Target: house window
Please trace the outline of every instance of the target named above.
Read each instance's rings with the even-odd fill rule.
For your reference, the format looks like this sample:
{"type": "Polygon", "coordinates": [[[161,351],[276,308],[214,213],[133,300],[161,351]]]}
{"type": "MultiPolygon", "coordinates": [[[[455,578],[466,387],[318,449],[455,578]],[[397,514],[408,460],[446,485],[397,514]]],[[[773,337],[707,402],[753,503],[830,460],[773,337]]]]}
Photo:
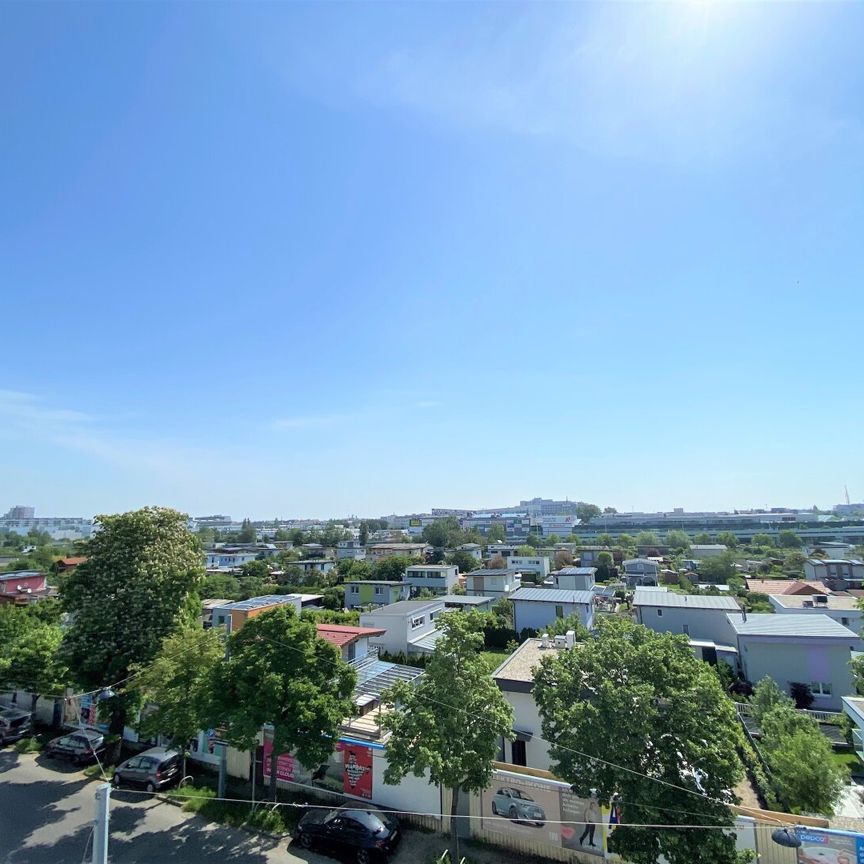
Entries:
{"type": "Polygon", "coordinates": [[[423,625],[425,620],[425,616],[417,616],[419,617],[412,618],[410,623],[411,629],[415,629],[423,625]]]}
{"type": "Polygon", "coordinates": [[[683,624],[682,626],[683,632],[685,635],[689,635],[689,625],[687,624],[683,624]]]}
{"type": "Polygon", "coordinates": [[[842,617],[841,619],[842,625],[847,626],[848,626],[849,622],[849,618],[847,617],[842,617]]]}
{"type": "Polygon", "coordinates": [[[512,765],[527,766],[525,741],[516,740],[512,742],[512,765]]]}
{"type": "Polygon", "coordinates": [[[375,586],[375,590],[374,591],[375,595],[382,595],[383,593],[383,587],[381,586],[375,586]]]}
{"type": "MultiPolygon", "coordinates": [[[[556,618],[564,618],[564,610],[563,605],[556,604],[555,609],[556,618]]],[[[525,764],[523,763],[515,763],[518,764],[525,764]]]]}
{"type": "Polygon", "coordinates": [[[814,696],[832,696],[832,685],[828,682],[810,682],[810,690],[814,696]]]}
{"type": "Polygon", "coordinates": [[[657,615],[662,618],[663,610],[658,608],[657,611],[657,615]]]}
{"type": "Polygon", "coordinates": [[[350,589],[352,594],[359,594],[359,586],[355,585],[352,585],[350,589]]]}

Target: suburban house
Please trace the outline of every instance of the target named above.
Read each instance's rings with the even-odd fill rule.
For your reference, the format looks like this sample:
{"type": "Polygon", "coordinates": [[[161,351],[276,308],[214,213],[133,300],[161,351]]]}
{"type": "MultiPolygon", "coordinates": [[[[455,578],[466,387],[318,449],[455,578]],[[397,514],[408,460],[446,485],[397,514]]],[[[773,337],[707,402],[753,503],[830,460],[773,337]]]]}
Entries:
{"type": "Polygon", "coordinates": [[[521,572],[512,568],[495,569],[481,568],[466,574],[466,593],[470,596],[506,597],[521,587],[521,572]]]}
{"type": "Polygon", "coordinates": [[[491,611],[492,606],[494,601],[492,597],[448,594],[440,597],[445,606],[445,611],[454,610],[474,609],[478,611],[491,611]]]}
{"type": "Polygon", "coordinates": [[[846,588],[859,588],[864,587],[864,562],[858,560],[834,559],[822,559],[810,558],[804,564],[805,579],[812,580],[820,580],[834,590],[842,590],[846,588]]]}
{"type": "Polygon", "coordinates": [[[593,625],[593,610],[594,596],[591,591],[582,591],[528,587],[522,587],[508,597],[513,606],[513,619],[514,629],[518,634],[527,627],[540,632],[558,619],[577,614],[582,624],[589,630],[593,625]]]}
{"type": "Polygon", "coordinates": [[[431,653],[440,634],[436,624],[437,617],[445,612],[444,601],[437,597],[435,600],[405,600],[369,611],[360,613],[360,626],[384,630],[383,634],[370,639],[370,647],[392,654],[399,653],[431,653]]]}
{"type": "Polygon", "coordinates": [[[329,573],[335,566],[335,560],[326,558],[310,558],[291,562],[289,566],[296,566],[301,568],[304,573],[314,572],[329,573]]]}
{"type": "Polygon", "coordinates": [[[425,588],[438,594],[448,594],[458,583],[458,569],[455,565],[439,564],[419,564],[408,566],[405,571],[404,580],[414,594],[425,588]]]}
{"type": "Polygon", "coordinates": [[[22,605],[55,596],[57,592],[48,586],[47,577],[39,571],[16,571],[10,573],[0,574],[0,603],[11,603],[17,605],[22,605]]]}
{"type": "Polygon", "coordinates": [[[291,606],[298,615],[304,608],[319,608],[323,595],[291,594],[282,595],[264,595],[213,607],[211,614],[212,627],[223,627],[229,633],[238,631],[247,620],[282,605],[291,606]]]}
{"type": "Polygon", "coordinates": [[[410,543],[391,542],[387,543],[377,543],[367,547],[367,556],[372,562],[376,562],[385,558],[398,555],[408,557],[417,557],[424,558],[431,551],[431,547],[427,544],[423,543],[410,543]]]}
{"type": "Polygon", "coordinates": [[[628,586],[632,587],[658,584],[660,566],[658,562],[647,558],[636,558],[623,561],[623,571],[622,575],[628,586]]]}
{"type": "Polygon", "coordinates": [[[833,593],[822,581],[808,581],[784,579],[757,579],[745,578],[748,591],[767,595],[778,594],[799,594],[808,595],[833,593]]]}
{"type": "Polygon", "coordinates": [[[74,569],[84,563],[88,560],[87,556],[71,556],[60,558],[54,563],[53,568],[57,573],[64,573],[74,569]]]}
{"type": "Polygon", "coordinates": [[[654,591],[645,589],[634,592],[633,606],[636,621],[654,631],[687,635],[693,641],[727,644],[731,641],[727,613],[736,613],[741,610],[734,598],[728,596],[690,595],[667,591],[654,591]]]}
{"type": "Polygon", "coordinates": [[[754,684],[767,675],[788,692],[792,683],[803,683],[809,686],[814,697],[813,710],[841,711],[843,706],[842,697],[855,691],[849,664],[852,651],[861,651],[861,641],[857,634],[823,614],[769,614],[728,614],[727,618],[737,644],[740,670],[744,677],[754,684]]]}
{"type": "Polygon", "coordinates": [[[550,561],[548,557],[544,556],[524,556],[514,555],[507,559],[508,567],[518,570],[523,573],[533,573],[539,576],[541,582],[548,578],[550,571],[550,561]]]}
{"type": "Polygon", "coordinates": [[[383,635],[385,631],[380,629],[361,627],[318,623],[316,627],[318,636],[336,646],[340,651],[343,660],[350,662],[358,658],[365,657],[369,652],[369,638],[383,635]]]}
{"type": "Polygon", "coordinates": [[[729,550],[725,544],[691,544],[690,549],[690,557],[698,561],[713,557],[717,557],[723,554],[729,550]]]}
{"type": "Polygon", "coordinates": [[[541,722],[538,709],[533,696],[535,670],[539,665],[542,657],[562,650],[575,650],[572,635],[559,640],[526,639],[492,674],[493,679],[514,711],[513,735],[512,740],[501,740],[502,761],[547,771],[550,767],[549,746],[542,738],[541,722]]]}
{"type": "Polygon", "coordinates": [[[858,598],[845,594],[826,594],[822,593],[806,594],[797,594],[786,593],[768,595],[776,614],[824,614],[857,633],[861,633],[862,619],[862,612],[858,607],[858,598]]]}
{"type": "Polygon", "coordinates": [[[362,560],[366,558],[366,547],[357,539],[342,540],[338,542],[336,548],[336,556],[337,560],[349,559],[354,560],[362,560]]]}
{"type": "Polygon", "coordinates": [[[579,559],[580,566],[587,567],[596,566],[598,562],[598,557],[601,552],[605,552],[611,555],[612,551],[604,546],[582,546],[577,549],[575,553],[579,559]]]}
{"type": "Polygon", "coordinates": [[[216,549],[206,553],[205,568],[208,570],[217,570],[228,571],[240,568],[245,564],[258,559],[259,552],[255,550],[240,550],[216,549]]]}
{"type": "Polygon", "coordinates": [[[592,567],[583,567],[566,567],[556,571],[552,574],[556,588],[565,590],[586,591],[594,589],[596,568],[592,567]]]}
{"type": "Polygon", "coordinates": [[[483,556],[482,553],[482,547],[480,544],[472,543],[467,543],[456,547],[457,551],[461,551],[466,552],[479,561],[482,561],[483,556]]]}
{"type": "Polygon", "coordinates": [[[345,593],[344,603],[347,610],[351,610],[359,607],[389,605],[409,598],[410,587],[405,582],[389,580],[358,580],[344,583],[345,593]]]}

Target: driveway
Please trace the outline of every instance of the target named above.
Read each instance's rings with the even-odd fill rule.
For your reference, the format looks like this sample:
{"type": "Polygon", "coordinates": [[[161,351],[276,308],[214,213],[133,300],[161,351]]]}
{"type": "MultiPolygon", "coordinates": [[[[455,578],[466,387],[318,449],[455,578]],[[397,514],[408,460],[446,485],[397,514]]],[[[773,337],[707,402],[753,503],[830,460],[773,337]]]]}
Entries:
{"type": "MultiPolygon", "coordinates": [[[[95,808],[94,794],[99,784],[66,764],[45,760],[42,756],[20,755],[8,748],[0,750],[0,864],[81,864],[87,850],[95,808]]],[[[333,864],[333,858],[287,847],[286,840],[277,841],[236,829],[215,825],[151,796],[121,791],[112,792],[110,824],[109,857],[111,864],[215,864],[333,864]]],[[[408,830],[392,864],[410,864],[432,860],[446,847],[443,836],[408,830]]]]}

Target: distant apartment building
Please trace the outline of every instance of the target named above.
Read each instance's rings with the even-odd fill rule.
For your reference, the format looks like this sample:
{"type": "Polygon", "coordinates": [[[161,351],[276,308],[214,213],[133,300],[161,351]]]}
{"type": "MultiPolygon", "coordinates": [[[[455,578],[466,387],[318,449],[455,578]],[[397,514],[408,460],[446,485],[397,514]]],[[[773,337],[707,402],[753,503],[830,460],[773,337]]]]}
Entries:
{"type": "Polygon", "coordinates": [[[566,515],[575,516],[580,502],[565,500],[558,500],[539,498],[536,497],[529,500],[523,500],[519,502],[519,509],[527,512],[529,516],[535,517],[544,516],[555,516],[566,515]]]}
{"type": "Polygon", "coordinates": [[[458,569],[455,565],[437,564],[420,564],[407,567],[405,571],[404,580],[410,587],[412,594],[417,594],[421,589],[426,589],[440,595],[451,593],[452,589],[458,584],[458,569]]]}
{"type": "Polygon", "coordinates": [[[526,512],[475,513],[465,517],[460,520],[461,527],[466,530],[474,530],[484,535],[488,534],[493,525],[499,525],[504,529],[506,538],[525,538],[530,531],[531,519],[526,512]]]}
{"type": "Polygon", "coordinates": [[[35,508],[16,505],[0,521],[0,531],[6,531],[24,536],[31,531],[37,531],[46,533],[54,540],[76,540],[89,538],[93,532],[93,520],[80,517],[35,517],[35,508]]]}
{"type": "Polygon", "coordinates": [[[10,508],[10,509],[3,518],[11,520],[22,520],[33,519],[35,516],[35,508],[30,506],[17,505],[10,508]]]}
{"type": "Polygon", "coordinates": [[[847,588],[861,588],[864,581],[864,562],[856,559],[819,559],[811,558],[806,561],[804,565],[805,580],[821,580],[833,590],[841,590],[847,588]]]}

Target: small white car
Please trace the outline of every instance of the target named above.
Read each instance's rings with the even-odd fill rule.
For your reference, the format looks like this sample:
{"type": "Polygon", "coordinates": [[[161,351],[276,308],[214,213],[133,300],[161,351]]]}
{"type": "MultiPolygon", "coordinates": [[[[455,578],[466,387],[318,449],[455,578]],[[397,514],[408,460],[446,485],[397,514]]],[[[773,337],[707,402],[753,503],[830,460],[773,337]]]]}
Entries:
{"type": "Polygon", "coordinates": [[[508,787],[501,787],[492,798],[491,808],[494,815],[504,816],[513,821],[526,822],[541,828],[545,824],[546,818],[545,811],[529,796],[516,788],[508,787]]]}

